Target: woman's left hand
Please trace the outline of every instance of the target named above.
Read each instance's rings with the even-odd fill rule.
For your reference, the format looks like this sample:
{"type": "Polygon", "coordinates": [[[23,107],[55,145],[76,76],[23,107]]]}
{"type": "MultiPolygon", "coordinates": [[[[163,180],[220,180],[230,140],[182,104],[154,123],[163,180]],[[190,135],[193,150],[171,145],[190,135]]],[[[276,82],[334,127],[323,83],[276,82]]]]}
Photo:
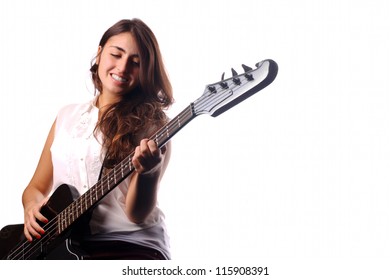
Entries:
{"type": "Polygon", "coordinates": [[[155,141],[147,139],[143,139],[140,143],[135,149],[134,155],[132,159],[132,163],[137,173],[144,175],[153,175],[159,173],[161,169],[162,164],[163,155],[166,149],[165,146],[161,149],[159,149],[155,141]]]}

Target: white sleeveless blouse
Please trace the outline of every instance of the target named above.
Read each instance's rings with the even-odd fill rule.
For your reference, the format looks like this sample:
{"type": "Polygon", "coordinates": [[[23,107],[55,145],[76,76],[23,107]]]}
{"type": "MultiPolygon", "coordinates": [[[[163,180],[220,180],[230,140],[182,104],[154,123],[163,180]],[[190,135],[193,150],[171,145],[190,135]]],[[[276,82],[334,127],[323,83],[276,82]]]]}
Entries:
{"type": "MultiPolygon", "coordinates": [[[[53,183],[54,189],[62,184],[72,185],[82,194],[94,185],[98,180],[103,160],[101,135],[93,134],[98,118],[98,109],[95,105],[94,101],[82,104],[72,104],[61,109],[56,117],[55,136],[51,149],[53,168],[53,183]]],[[[169,259],[169,239],[165,226],[163,213],[157,206],[142,224],[135,224],[128,219],[125,213],[125,199],[130,179],[129,176],[99,202],[98,206],[94,209],[90,225],[91,233],[90,240],[121,240],[156,249],[162,252],[169,259]]]]}

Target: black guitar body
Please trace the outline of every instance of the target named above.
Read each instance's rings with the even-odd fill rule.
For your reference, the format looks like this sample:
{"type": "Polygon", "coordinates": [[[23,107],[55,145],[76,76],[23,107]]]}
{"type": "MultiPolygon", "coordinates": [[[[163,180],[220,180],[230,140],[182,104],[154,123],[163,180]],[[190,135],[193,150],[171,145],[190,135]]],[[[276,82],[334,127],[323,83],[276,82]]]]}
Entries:
{"type": "MultiPolygon", "coordinates": [[[[83,254],[77,247],[77,234],[81,229],[81,224],[85,225],[85,220],[81,219],[75,226],[59,235],[48,236],[44,234],[41,240],[35,239],[30,243],[25,237],[23,232],[24,224],[8,225],[1,229],[0,234],[0,259],[42,259],[61,260],[65,259],[74,260],[79,259],[83,254]],[[43,238],[46,241],[42,242],[43,238]]],[[[74,187],[64,184],[57,188],[48,201],[42,208],[41,212],[49,221],[55,218],[58,214],[79,197],[79,193],[74,187]]]]}
{"type": "Polygon", "coordinates": [[[2,228],[0,232],[0,258],[2,259],[6,259],[8,255],[8,254],[12,249],[16,247],[16,245],[25,240],[23,232],[24,225],[22,224],[16,224],[12,225],[8,225],[2,228]]]}
{"type": "MultiPolygon", "coordinates": [[[[113,168],[108,171],[95,185],[90,188],[81,196],[74,187],[67,185],[62,185],[58,187],[41,211],[43,215],[49,219],[48,223],[42,226],[45,232],[41,238],[28,242],[23,234],[23,225],[10,225],[3,228],[0,233],[0,258],[5,259],[76,259],[93,257],[93,250],[89,250],[88,256],[77,248],[82,242],[80,233],[88,233],[88,221],[91,211],[101,199],[111,191],[136,169],[131,163],[134,152],[126,157],[113,168]]],[[[160,149],[180,130],[193,119],[202,114],[208,114],[215,117],[241,102],[250,96],[266,87],[274,81],[278,71],[278,66],[275,61],[269,59],[256,63],[256,69],[243,65],[245,73],[238,75],[233,68],[233,77],[207,85],[203,94],[153,135],[148,139],[153,139],[160,149]]]]}

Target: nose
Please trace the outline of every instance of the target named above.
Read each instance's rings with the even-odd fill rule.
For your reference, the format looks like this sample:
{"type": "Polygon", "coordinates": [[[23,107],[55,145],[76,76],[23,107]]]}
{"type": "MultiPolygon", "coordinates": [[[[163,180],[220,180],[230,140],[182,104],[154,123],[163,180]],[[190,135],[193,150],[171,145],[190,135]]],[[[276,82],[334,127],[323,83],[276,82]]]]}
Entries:
{"type": "Polygon", "coordinates": [[[126,59],[122,59],[122,60],[117,61],[116,68],[119,72],[120,73],[125,73],[127,69],[127,66],[128,64],[126,59]]]}
{"type": "Polygon", "coordinates": [[[116,67],[119,72],[119,73],[124,74],[129,74],[133,71],[134,67],[137,67],[134,64],[133,58],[129,57],[128,59],[124,58],[118,61],[117,62],[116,67]]]}

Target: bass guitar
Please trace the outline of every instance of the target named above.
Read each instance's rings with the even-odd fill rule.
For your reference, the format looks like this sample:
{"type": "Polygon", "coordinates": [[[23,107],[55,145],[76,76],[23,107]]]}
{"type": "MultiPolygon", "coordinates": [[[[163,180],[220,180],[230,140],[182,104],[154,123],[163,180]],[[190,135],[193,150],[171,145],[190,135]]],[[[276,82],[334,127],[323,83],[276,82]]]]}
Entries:
{"type": "MultiPolygon", "coordinates": [[[[41,209],[41,213],[49,219],[48,223],[42,225],[45,233],[40,239],[34,239],[31,243],[24,237],[22,224],[4,226],[0,233],[0,258],[9,260],[32,259],[83,259],[83,252],[76,250],[77,246],[73,246],[77,238],[73,238],[77,233],[77,228],[82,224],[83,220],[96,204],[135,170],[132,164],[132,153],[106,174],[84,194],[80,195],[74,187],[67,185],[62,185],[57,188],[48,201],[41,209]]],[[[153,135],[149,138],[156,142],[159,148],[163,147],[173,136],[198,115],[207,114],[216,117],[271,84],[277,76],[278,66],[276,62],[270,59],[266,59],[256,64],[256,68],[253,69],[243,64],[244,74],[239,74],[232,68],[233,77],[225,80],[223,74],[221,81],[206,86],[203,94],[153,135]]]]}

